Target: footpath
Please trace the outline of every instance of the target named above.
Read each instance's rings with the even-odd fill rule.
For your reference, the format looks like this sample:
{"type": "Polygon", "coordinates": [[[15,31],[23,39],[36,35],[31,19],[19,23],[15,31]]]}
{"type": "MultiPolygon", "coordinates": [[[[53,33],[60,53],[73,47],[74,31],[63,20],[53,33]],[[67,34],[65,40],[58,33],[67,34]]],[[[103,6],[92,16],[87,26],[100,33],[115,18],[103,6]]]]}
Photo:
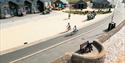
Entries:
{"type": "Polygon", "coordinates": [[[125,61],[125,60],[122,59],[125,59],[125,26],[118,32],[105,42],[103,43],[103,47],[104,45],[106,52],[107,50],[106,56],[105,63],[124,63],[125,61]]]}

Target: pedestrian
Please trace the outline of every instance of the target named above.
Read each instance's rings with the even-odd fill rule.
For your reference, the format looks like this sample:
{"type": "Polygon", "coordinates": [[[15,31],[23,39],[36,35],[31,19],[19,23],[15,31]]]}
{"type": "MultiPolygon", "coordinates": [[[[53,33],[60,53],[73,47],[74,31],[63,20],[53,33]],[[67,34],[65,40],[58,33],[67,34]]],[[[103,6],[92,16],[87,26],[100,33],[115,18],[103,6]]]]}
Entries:
{"type": "Polygon", "coordinates": [[[71,26],[69,22],[67,26],[67,31],[71,30],[71,26]]]}
{"type": "Polygon", "coordinates": [[[93,44],[88,42],[90,41],[87,41],[87,46],[86,44],[85,50],[87,53],[92,51],[93,50],[92,45],[93,44]]]}
{"type": "Polygon", "coordinates": [[[87,20],[91,20],[91,12],[88,12],[87,15],[87,20]]]}
{"type": "Polygon", "coordinates": [[[68,19],[70,19],[71,15],[72,14],[68,14],[68,19]]]}
{"type": "Polygon", "coordinates": [[[96,16],[96,12],[94,11],[92,11],[92,13],[95,17],[96,16]]]}
{"type": "Polygon", "coordinates": [[[78,30],[76,26],[76,24],[73,28],[73,32],[77,32],[78,30]]]}

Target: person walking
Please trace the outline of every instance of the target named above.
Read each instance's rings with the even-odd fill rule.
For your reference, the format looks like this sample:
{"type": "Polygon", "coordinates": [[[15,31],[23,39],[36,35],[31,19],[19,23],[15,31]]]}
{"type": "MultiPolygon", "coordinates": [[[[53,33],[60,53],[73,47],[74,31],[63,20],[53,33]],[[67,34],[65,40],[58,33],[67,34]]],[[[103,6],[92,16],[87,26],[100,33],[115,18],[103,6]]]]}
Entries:
{"type": "Polygon", "coordinates": [[[78,30],[76,26],[76,24],[73,28],[73,32],[77,32],[78,30]]]}
{"type": "Polygon", "coordinates": [[[67,26],[67,31],[66,31],[67,33],[70,29],[71,31],[71,26],[69,22],[67,26]]]}
{"type": "Polygon", "coordinates": [[[70,19],[71,15],[72,14],[68,14],[68,19],[70,19]]]}

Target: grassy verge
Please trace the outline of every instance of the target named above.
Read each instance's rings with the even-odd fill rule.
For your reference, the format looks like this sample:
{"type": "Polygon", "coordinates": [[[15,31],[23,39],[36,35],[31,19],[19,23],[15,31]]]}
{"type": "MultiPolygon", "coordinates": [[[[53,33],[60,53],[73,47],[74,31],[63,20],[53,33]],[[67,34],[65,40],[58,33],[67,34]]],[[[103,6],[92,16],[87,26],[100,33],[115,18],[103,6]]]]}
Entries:
{"type": "MultiPolygon", "coordinates": [[[[68,11],[62,11],[64,12],[74,14],[75,14],[85,15],[89,12],[91,11],[85,11],[75,10],[70,10],[72,11],[66,10],[68,11]]],[[[98,14],[105,14],[113,12],[111,11],[106,11],[100,10],[102,11],[94,11],[98,14]]]]}

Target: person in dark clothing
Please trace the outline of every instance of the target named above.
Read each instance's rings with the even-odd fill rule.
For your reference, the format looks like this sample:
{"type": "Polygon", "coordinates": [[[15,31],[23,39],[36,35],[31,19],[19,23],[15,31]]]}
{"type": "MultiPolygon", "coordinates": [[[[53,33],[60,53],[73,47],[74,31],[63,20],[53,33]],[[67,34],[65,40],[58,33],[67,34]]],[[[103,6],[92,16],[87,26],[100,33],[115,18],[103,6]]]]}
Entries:
{"type": "Polygon", "coordinates": [[[69,22],[67,26],[67,31],[71,30],[71,26],[69,22]]]}
{"type": "Polygon", "coordinates": [[[73,32],[77,32],[78,30],[76,26],[76,24],[73,29],[73,32]]]}
{"type": "Polygon", "coordinates": [[[68,19],[70,19],[71,15],[72,14],[68,14],[68,19]]]}
{"type": "Polygon", "coordinates": [[[92,51],[93,50],[92,47],[92,43],[89,43],[89,41],[87,41],[87,46],[86,44],[85,50],[87,53],[92,51]]]}
{"type": "Polygon", "coordinates": [[[94,16],[95,17],[96,16],[96,12],[94,11],[92,11],[92,13],[94,16]]]}

